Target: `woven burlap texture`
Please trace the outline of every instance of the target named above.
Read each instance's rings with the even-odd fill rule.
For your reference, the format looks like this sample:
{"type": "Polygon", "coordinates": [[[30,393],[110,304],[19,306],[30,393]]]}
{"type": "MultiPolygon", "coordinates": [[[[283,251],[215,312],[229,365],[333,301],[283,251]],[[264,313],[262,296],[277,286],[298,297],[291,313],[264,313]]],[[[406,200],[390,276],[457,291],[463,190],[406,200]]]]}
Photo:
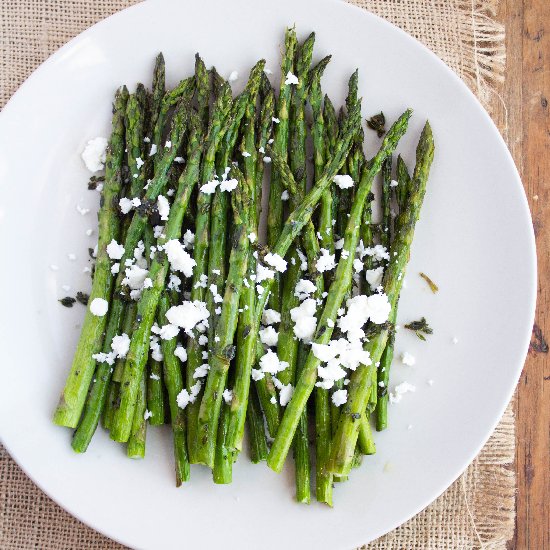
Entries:
{"type": "MultiPolygon", "coordinates": [[[[369,550],[497,549],[504,548],[513,535],[515,507],[515,477],[513,468],[515,435],[513,409],[510,405],[495,432],[480,454],[467,470],[444,494],[421,513],[391,533],[368,545],[369,550]]],[[[357,4],[389,20],[423,42],[461,76],[488,108],[502,76],[504,67],[504,29],[493,20],[498,0],[353,0],[357,4]]],[[[113,13],[137,2],[130,0],[0,0],[0,107],[4,104],[31,72],[54,51],[84,29],[113,13]]],[[[7,550],[38,548],[42,550],[63,550],[67,549],[108,550],[122,547],[82,524],[56,505],[34,485],[11,459],[4,449],[0,448],[0,548],[7,550]]]]}

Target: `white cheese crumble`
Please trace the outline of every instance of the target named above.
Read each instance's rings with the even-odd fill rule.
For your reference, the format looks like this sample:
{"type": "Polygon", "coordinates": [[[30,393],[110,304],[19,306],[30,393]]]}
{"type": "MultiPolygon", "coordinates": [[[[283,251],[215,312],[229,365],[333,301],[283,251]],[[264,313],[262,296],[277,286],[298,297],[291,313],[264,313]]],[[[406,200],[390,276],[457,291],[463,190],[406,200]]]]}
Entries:
{"type": "Polygon", "coordinates": [[[354,186],[354,182],[350,175],[337,175],[333,177],[333,181],[338,187],[342,189],[346,189],[350,188],[354,186]]]}
{"type": "Polygon", "coordinates": [[[278,341],[278,334],[272,326],[267,326],[259,331],[260,341],[269,347],[273,347],[277,345],[278,341]]]}
{"type": "Polygon", "coordinates": [[[189,331],[195,328],[197,324],[209,318],[209,313],[205,303],[198,301],[191,302],[189,301],[184,301],[181,305],[173,306],[166,312],[166,317],[169,322],[182,328],[189,331]]]}
{"type": "Polygon", "coordinates": [[[362,261],[359,259],[357,258],[353,260],[353,266],[355,273],[360,273],[363,269],[364,266],[362,261]]]}
{"type": "Polygon", "coordinates": [[[194,403],[201,389],[202,385],[201,381],[199,380],[191,387],[189,392],[185,388],[181,390],[177,397],[177,403],[179,408],[184,409],[190,403],[194,403]]]}
{"type": "Polygon", "coordinates": [[[398,181],[392,179],[390,183],[390,187],[392,187],[393,188],[398,186],[398,181]]]}
{"type": "Polygon", "coordinates": [[[252,233],[248,234],[248,238],[251,244],[252,242],[252,244],[257,241],[257,236],[255,232],[250,232],[252,233]]]}
{"type": "Polygon", "coordinates": [[[330,250],[323,248],[320,249],[321,254],[320,258],[316,261],[316,269],[321,273],[334,269],[336,266],[335,258],[335,254],[330,254],[330,250]]]}
{"type": "Polygon", "coordinates": [[[87,169],[91,172],[97,172],[103,170],[106,160],[106,156],[108,141],[105,137],[97,137],[88,141],[81,155],[87,169]]]}
{"type": "Polygon", "coordinates": [[[379,268],[367,270],[365,276],[367,282],[368,282],[372,291],[376,290],[381,284],[383,277],[384,269],[381,265],[379,268]]]}
{"type": "Polygon", "coordinates": [[[270,325],[281,322],[281,314],[275,310],[273,309],[265,309],[262,314],[262,323],[265,325],[270,325]]]}
{"type": "Polygon", "coordinates": [[[166,253],[172,270],[182,272],[187,277],[191,277],[193,273],[193,268],[197,265],[195,260],[191,257],[182,244],[176,239],[171,239],[163,246],[166,253]]]}
{"type": "Polygon", "coordinates": [[[285,272],[287,268],[287,263],[279,254],[267,253],[264,258],[265,262],[273,267],[280,272],[285,272]]]}
{"type": "MultiPolygon", "coordinates": [[[[220,185],[220,190],[226,192],[230,192],[234,190],[237,186],[238,184],[238,180],[234,178],[232,179],[226,180],[222,180],[221,184],[220,185]]],[[[244,157],[244,152],[243,155],[244,157]]]]}
{"type": "Polygon", "coordinates": [[[280,361],[276,353],[269,349],[259,360],[259,367],[263,374],[268,373],[274,375],[288,368],[288,363],[284,361],[280,361]]]}
{"type": "Polygon", "coordinates": [[[168,219],[169,214],[170,210],[170,205],[167,198],[163,195],[159,195],[157,199],[157,206],[161,221],[167,221],[168,219]]]}
{"type": "Polygon", "coordinates": [[[338,407],[346,403],[348,398],[347,394],[347,390],[343,389],[341,389],[336,391],[332,394],[331,399],[333,403],[336,407],[338,407]]]}
{"type": "Polygon", "coordinates": [[[229,389],[225,389],[223,393],[222,394],[224,401],[227,405],[230,405],[232,401],[233,397],[233,391],[229,389]]]}
{"type": "Polygon", "coordinates": [[[294,296],[298,298],[301,301],[309,297],[313,293],[317,290],[316,286],[313,282],[306,279],[300,279],[296,285],[294,292],[294,296]]]}
{"type": "Polygon", "coordinates": [[[260,283],[265,280],[269,279],[273,279],[275,274],[274,270],[268,268],[259,263],[257,265],[256,272],[256,276],[254,280],[258,283],[260,283]]]}
{"type": "Polygon", "coordinates": [[[251,154],[249,152],[245,151],[243,151],[242,154],[243,157],[247,158],[251,156],[251,154]]]}
{"type": "Polygon", "coordinates": [[[195,234],[189,229],[187,229],[183,236],[183,243],[185,248],[188,249],[192,249],[194,245],[195,239],[195,234]]]}
{"type": "Polygon", "coordinates": [[[280,123],[280,119],[276,117],[272,117],[272,122],[277,124],[280,123]]]}
{"type": "Polygon", "coordinates": [[[295,76],[292,72],[288,71],[285,81],[285,85],[298,85],[299,83],[297,76],[295,76]]]}
{"type": "Polygon", "coordinates": [[[120,244],[113,238],[106,248],[107,254],[110,259],[117,260],[121,259],[124,254],[125,250],[124,245],[120,244]]]}
{"type": "Polygon", "coordinates": [[[416,387],[413,385],[405,381],[395,387],[395,391],[389,394],[389,400],[391,404],[397,403],[401,401],[402,397],[405,393],[412,392],[416,392],[416,387]]]}
{"type": "Polygon", "coordinates": [[[234,70],[233,70],[228,77],[228,81],[230,82],[234,82],[238,80],[239,76],[239,75],[238,71],[234,70]]]}
{"type": "Polygon", "coordinates": [[[208,194],[213,194],[219,184],[219,180],[213,179],[200,187],[200,191],[203,193],[208,194]]]}
{"type": "Polygon", "coordinates": [[[281,200],[284,201],[288,201],[289,199],[289,194],[288,190],[284,190],[281,194],[281,200]]]}
{"type": "Polygon", "coordinates": [[[402,363],[406,365],[411,366],[415,365],[416,361],[415,357],[411,354],[408,352],[404,352],[401,357],[401,359],[402,363]]]}
{"type": "Polygon", "coordinates": [[[294,387],[290,384],[286,385],[281,385],[280,389],[279,390],[279,402],[281,406],[286,406],[290,401],[293,395],[294,391],[294,387]]]}
{"type": "Polygon", "coordinates": [[[272,161],[271,157],[267,156],[264,156],[263,159],[262,159],[264,163],[268,164],[272,162],[272,161]]]}
{"type": "Polygon", "coordinates": [[[183,346],[179,345],[177,345],[175,351],[174,349],[174,354],[181,362],[185,362],[187,359],[187,354],[186,350],[183,346]]]}
{"type": "Polygon", "coordinates": [[[146,409],[145,413],[144,414],[144,421],[153,416],[153,413],[150,411],[146,409]]]}
{"type": "Polygon", "coordinates": [[[108,309],[108,303],[105,299],[101,298],[94,298],[90,304],[90,312],[94,315],[99,317],[103,317],[107,313],[108,309]]]}
{"type": "Polygon", "coordinates": [[[89,208],[81,207],[78,203],[76,206],[76,210],[83,216],[89,213],[90,211],[90,209],[89,208]]]}
{"type": "Polygon", "coordinates": [[[291,319],[294,323],[293,331],[297,338],[307,343],[311,340],[315,331],[317,320],[315,316],[317,305],[315,299],[307,298],[299,306],[290,310],[291,319]]]}

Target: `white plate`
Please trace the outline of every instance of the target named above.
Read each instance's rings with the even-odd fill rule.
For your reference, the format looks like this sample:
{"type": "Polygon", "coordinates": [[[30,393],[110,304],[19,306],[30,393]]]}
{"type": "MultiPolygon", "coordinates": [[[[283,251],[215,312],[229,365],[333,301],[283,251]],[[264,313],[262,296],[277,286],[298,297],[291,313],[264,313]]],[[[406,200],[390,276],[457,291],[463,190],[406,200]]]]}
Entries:
{"type": "MultiPolygon", "coordinates": [[[[2,346],[0,397],[0,433],[10,453],[38,485],[69,512],[104,534],[136,548],[352,548],[384,534],[420,511],[450,485],[481,448],[498,421],[515,387],[526,353],[534,313],[536,285],[534,239],[527,202],[514,164],[496,128],[465,85],[437,58],[407,34],[365,11],[332,0],[261,2],[210,0],[199,3],[156,1],[139,4],[100,23],[67,44],[37,70],[11,100],[0,116],[0,247],[4,262],[0,271],[2,346]],[[244,456],[236,467],[232,486],[215,486],[206,471],[193,467],[191,483],[180,489],[174,488],[169,430],[150,429],[146,460],[131,462],[100,428],[87,453],[80,457],[70,450],[70,431],[53,426],[49,421],[69,367],[83,308],[63,309],[55,300],[67,294],[60,286],[69,283],[74,291],[88,287],[88,277],[81,273],[94,238],[85,236],[85,229],[94,226],[98,195],[85,189],[88,175],[78,155],[87,139],[108,133],[112,92],[119,83],[149,82],[154,57],[161,49],[166,57],[170,84],[191,72],[196,50],[225,76],[236,68],[244,80],[250,66],[262,55],[276,71],[284,27],[295,22],[301,38],[314,29],[318,35],[315,57],[333,53],[323,86],[338,105],[343,100],[348,76],[358,66],[365,116],[382,110],[391,122],[409,105],[416,111],[400,150],[410,164],[422,124],[428,116],[435,132],[437,151],[400,307],[401,322],[425,315],[436,332],[427,344],[400,331],[395,352],[410,351],[418,359],[415,367],[393,366],[392,385],[406,379],[418,388],[390,410],[390,429],[376,437],[378,454],[366,458],[349,482],[335,486],[335,509],[295,504],[292,471],[278,476],[262,465],[252,466],[244,456]],[[434,296],[417,274],[425,270],[441,287],[434,296]],[[92,207],[92,213],[81,217],[74,205],[92,207]],[[76,263],[67,259],[70,252],[78,254],[76,263]]],[[[377,140],[369,130],[369,151],[373,151],[377,140]]]]}

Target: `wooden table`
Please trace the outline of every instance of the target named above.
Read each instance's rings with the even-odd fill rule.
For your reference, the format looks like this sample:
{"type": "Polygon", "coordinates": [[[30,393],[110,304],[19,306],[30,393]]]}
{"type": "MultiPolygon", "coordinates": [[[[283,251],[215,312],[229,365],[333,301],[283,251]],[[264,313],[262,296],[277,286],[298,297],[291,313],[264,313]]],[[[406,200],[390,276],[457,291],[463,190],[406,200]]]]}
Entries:
{"type": "Polygon", "coordinates": [[[515,537],[512,549],[550,550],[550,361],[548,343],[550,337],[550,226],[550,0],[502,0],[499,13],[500,20],[506,25],[507,55],[506,80],[502,97],[505,109],[500,109],[497,118],[522,177],[532,213],[537,245],[539,271],[537,313],[529,355],[519,383],[516,405],[517,448],[516,453],[516,467],[518,479],[517,512],[515,537]]]}

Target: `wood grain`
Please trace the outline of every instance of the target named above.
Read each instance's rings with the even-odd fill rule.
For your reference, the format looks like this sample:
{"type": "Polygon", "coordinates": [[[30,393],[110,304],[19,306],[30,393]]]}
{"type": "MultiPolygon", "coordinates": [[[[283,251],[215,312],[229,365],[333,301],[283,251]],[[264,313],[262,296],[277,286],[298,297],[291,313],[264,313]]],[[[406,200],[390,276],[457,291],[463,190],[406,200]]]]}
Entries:
{"type": "Polygon", "coordinates": [[[516,531],[511,547],[517,549],[550,550],[550,360],[547,341],[550,336],[550,83],[550,5],[548,0],[503,0],[499,16],[506,26],[507,54],[506,80],[502,99],[505,107],[497,116],[497,121],[502,129],[521,174],[532,213],[537,245],[539,279],[537,312],[531,347],[519,384],[516,405],[516,431],[517,435],[516,466],[518,483],[516,531]]]}

